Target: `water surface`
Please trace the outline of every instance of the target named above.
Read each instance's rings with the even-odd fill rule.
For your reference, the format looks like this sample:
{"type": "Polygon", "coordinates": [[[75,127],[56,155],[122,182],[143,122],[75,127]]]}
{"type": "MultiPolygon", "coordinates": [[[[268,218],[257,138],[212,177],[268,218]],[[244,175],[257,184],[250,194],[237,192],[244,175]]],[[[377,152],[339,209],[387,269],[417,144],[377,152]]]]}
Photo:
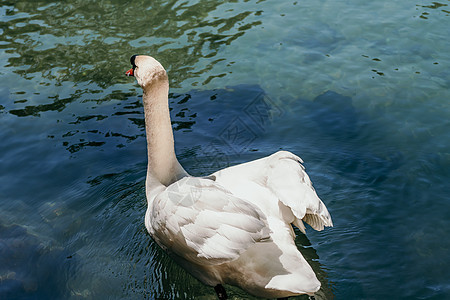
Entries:
{"type": "MultiPolygon", "coordinates": [[[[449,2],[411,1],[291,1],[111,1],[1,1],[0,10],[0,214],[0,299],[160,298],[177,299],[215,299],[214,289],[202,285],[170,260],[154,243],[144,228],[146,151],[141,91],[133,79],[124,77],[132,54],[151,54],[167,68],[171,86],[170,103],[178,157],[187,170],[194,175],[205,175],[220,168],[265,156],[283,148],[301,156],[316,189],[332,215],[335,227],[318,233],[309,228],[307,238],[298,232],[297,245],[323,282],[316,299],[442,299],[450,296],[449,255],[450,214],[449,189],[450,44],[450,11],[449,2]]],[[[231,299],[251,298],[237,288],[227,287],[231,299]]]]}

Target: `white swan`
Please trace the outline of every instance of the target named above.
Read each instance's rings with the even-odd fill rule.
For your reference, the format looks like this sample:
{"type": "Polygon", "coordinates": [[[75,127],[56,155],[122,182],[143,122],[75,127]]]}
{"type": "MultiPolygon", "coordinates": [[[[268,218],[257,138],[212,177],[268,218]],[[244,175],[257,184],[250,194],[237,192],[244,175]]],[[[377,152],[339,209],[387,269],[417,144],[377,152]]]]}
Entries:
{"type": "Polygon", "coordinates": [[[312,269],[298,250],[294,242],[295,235],[291,223],[305,233],[304,221],[317,230],[321,230],[326,226],[332,226],[331,216],[315,191],[299,157],[289,152],[280,151],[267,157],[221,170],[202,178],[190,176],[179,163],[174,152],[174,142],[168,106],[168,77],[165,70],[157,60],[149,56],[133,55],[130,60],[133,67],[126,74],[135,77],[142,88],[148,151],[148,164],[146,184],[146,194],[148,205],[145,217],[146,228],[155,241],[172,255],[176,261],[195,277],[205,284],[215,287],[219,299],[227,299],[223,284],[235,285],[256,296],[269,298],[286,297],[302,294],[314,294],[321,286],[312,269]]]}

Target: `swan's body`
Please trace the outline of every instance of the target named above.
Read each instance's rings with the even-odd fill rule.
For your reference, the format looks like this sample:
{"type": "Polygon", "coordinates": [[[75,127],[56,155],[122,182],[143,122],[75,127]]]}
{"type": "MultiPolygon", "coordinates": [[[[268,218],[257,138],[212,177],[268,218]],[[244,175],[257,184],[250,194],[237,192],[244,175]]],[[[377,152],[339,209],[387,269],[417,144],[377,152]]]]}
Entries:
{"type": "Polygon", "coordinates": [[[145,218],[145,225],[150,234],[161,247],[170,252],[178,263],[194,276],[207,285],[216,286],[224,283],[239,286],[251,294],[262,297],[286,297],[301,294],[312,294],[320,288],[320,283],[309,265],[298,250],[294,242],[295,235],[291,225],[292,223],[305,233],[304,220],[316,230],[322,230],[324,226],[332,226],[331,218],[325,206],[316,194],[299,158],[290,152],[281,151],[267,157],[218,171],[205,178],[192,177],[183,169],[176,158],[168,105],[168,79],[164,68],[153,58],[146,56],[133,56],[131,60],[133,67],[127,74],[134,75],[144,91],[143,97],[148,149],[148,165],[146,187],[148,206],[145,218]]]}

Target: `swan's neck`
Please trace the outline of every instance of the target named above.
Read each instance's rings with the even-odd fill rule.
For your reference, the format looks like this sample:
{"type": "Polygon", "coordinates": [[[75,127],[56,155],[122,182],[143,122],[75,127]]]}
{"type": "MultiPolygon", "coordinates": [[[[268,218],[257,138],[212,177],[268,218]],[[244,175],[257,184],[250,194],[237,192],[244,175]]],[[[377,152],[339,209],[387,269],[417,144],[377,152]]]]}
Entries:
{"type": "Polygon", "coordinates": [[[179,163],[176,157],[174,149],[174,141],[170,117],[168,102],[168,92],[169,86],[167,77],[157,79],[150,85],[144,88],[143,100],[145,116],[145,120],[147,144],[148,158],[147,181],[146,185],[149,190],[161,184],[167,186],[183,177],[188,175],[179,163]]]}

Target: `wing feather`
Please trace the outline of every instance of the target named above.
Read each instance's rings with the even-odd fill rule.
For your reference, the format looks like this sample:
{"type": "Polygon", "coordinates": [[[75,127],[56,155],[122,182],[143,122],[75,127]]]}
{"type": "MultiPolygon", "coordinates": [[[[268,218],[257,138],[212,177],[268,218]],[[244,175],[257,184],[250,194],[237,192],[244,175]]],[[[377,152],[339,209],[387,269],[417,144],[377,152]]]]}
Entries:
{"type": "Polygon", "coordinates": [[[297,219],[293,222],[298,228],[304,232],[304,226],[302,221],[307,223],[316,230],[323,230],[325,226],[333,226],[331,217],[325,205],[317,195],[312,185],[312,183],[303,166],[301,158],[287,151],[280,151],[269,157],[267,176],[267,186],[278,198],[283,204],[291,208],[292,212],[297,219]]]}
{"type": "Polygon", "coordinates": [[[212,180],[202,178],[186,177],[168,187],[164,191],[157,195],[153,203],[151,218],[152,235],[160,245],[193,262],[204,264],[217,264],[237,259],[239,255],[256,242],[267,240],[270,234],[264,215],[256,206],[234,196],[224,188],[212,180]]]}
{"type": "Polygon", "coordinates": [[[309,177],[306,172],[301,158],[287,151],[279,151],[269,156],[242,164],[234,166],[218,171],[213,174],[217,181],[237,194],[247,197],[249,201],[267,209],[263,199],[270,201],[275,198],[279,207],[283,211],[289,211],[291,212],[283,215],[284,221],[291,223],[298,227],[301,231],[305,233],[305,227],[303,221],[307,223],[313,228],[317,230],[323,230],[325,226],[333,226],[331,217],[326,207],[316,193],[309,177]],[[256,184],[268,191],[260,192],[262,195],[252,194],[251,186],[256,184]],[[263,197],[270,194],[275,197],[263,197]]]}

